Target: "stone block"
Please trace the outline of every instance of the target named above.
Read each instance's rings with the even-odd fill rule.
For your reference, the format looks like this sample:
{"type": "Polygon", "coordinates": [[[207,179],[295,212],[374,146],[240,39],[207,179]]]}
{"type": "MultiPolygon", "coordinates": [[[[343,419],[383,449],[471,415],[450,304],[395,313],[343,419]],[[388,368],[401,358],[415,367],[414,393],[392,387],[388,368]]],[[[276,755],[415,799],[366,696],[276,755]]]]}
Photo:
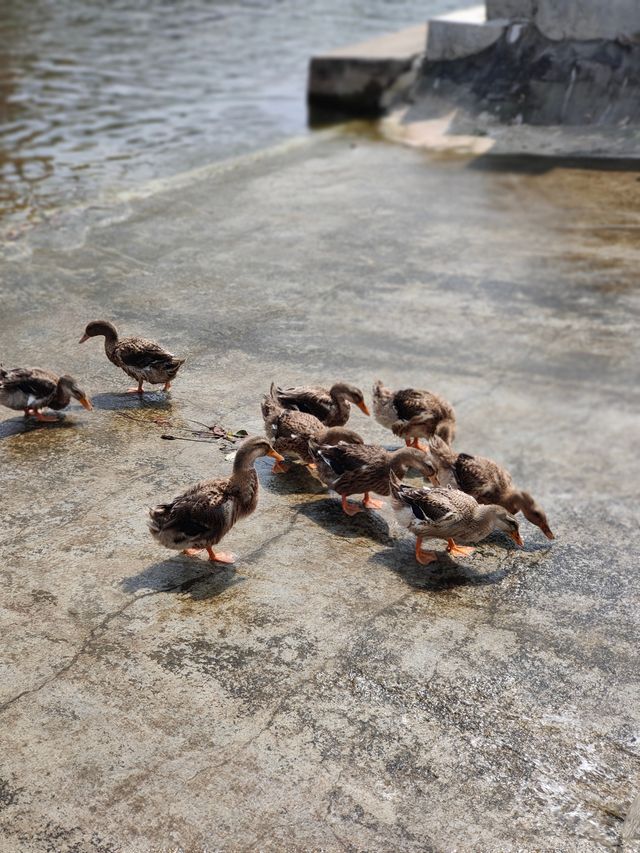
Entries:
{"type": "Polygon", "coordinates": [[[426,56],[429,61],[453,60],[479,53],[496,42],[502,35],[507,25],[507,21],[493,21],[482,23],[471,23],[444,18],[433,19],[429,22],[427,40],[427,52],[426,56]]]}

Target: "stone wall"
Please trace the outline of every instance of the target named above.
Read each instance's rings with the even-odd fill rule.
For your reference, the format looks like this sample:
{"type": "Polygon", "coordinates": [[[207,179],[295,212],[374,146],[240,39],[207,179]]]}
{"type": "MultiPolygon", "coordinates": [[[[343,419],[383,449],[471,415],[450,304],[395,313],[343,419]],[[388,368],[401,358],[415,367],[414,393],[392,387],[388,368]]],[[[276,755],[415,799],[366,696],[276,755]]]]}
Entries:
{"type": "Polygon", "coordinates": [[[579,40],[627,38],[633,40],[640,39],[640,0],[486,0],[487,19],[531,19],[546,37],[555,40],[574,39],[579,40]]]}

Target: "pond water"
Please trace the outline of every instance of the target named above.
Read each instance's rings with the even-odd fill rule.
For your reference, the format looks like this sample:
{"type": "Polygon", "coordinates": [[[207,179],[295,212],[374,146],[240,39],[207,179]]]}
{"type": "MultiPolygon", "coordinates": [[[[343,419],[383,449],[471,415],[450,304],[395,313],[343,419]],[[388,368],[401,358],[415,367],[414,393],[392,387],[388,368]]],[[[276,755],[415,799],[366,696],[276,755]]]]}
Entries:
{"type": "Polygon", "coordinates": [[[0,0],[0,232],[37,219],[48,210],[97,198],[105,187],[121,188],[259,148],[306,130],[305,86],[308,58],[316,53],[426,20],[430,16],[459,6],[457,0],[264,0],[163,2],[156,0],[0,0]]]}

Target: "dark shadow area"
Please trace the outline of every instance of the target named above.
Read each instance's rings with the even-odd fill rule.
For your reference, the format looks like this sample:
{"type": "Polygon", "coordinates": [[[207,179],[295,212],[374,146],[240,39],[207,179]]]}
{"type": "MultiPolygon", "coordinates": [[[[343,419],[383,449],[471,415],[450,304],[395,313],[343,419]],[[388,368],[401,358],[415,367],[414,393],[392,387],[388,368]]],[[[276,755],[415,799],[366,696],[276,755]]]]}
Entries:
{"type": "Polygon", "coordinates": [[[321,493],[326,489],[321,481],[311,473],[305,465],[287,462],[290,466],[289,470],[284,474],[272,473],[273,460],[269,459],[267,463],[259,466],[260,473],[265,475],[260,481],[261,485],[266,489],[274,494],[285,496],[300,494],[312,494],[321,493]]]}
{"type": "Polygon", "coordinates": [[[65,429],[71,428],[79,426],[77,422],[63,418],[56,422],[47,423],[38,421],[32,417],[27,418],[21,417],[17,417],[0,422],[0,440],[37,431],[47,431],[65,429]]]}
{"type": "Polygon", "coordinates": [[[324,498],[294,505],[295,509],[314,523],[323,528],[333,535],[345,538],[355,538],[366,537],[382,545],[389,546],[394,543],[387,521],[374,510],[365,510],[354,516],[348,516],[342,511],[340,499],[332,493],[324,498]]]}
{"type": "Polygon", "coordinates": [[[474,170],[499,173],[515,173],[536,176],[545,174],[557,169],[564,169],[585,170],[607,172],[640,172],[640,159],[616,159],[594,158],[559,157],[539,155],[512,155],[487,153],[472,160],[467,164],[466,168],[474,170]]]}
{"type": "Polygon", "coordinates": [[[151,409],[161,411],[169,411],[172,407],[171,397],[163,392],[146,392],[142,395],[124,392],[120,393],[100,393],[91,397],[91,401],[95,409],[109,411],[151,409]]]}
{"type": "Polygon", "coordinates": [[[152,564],[137,574],[123,579],[119,585],[125,592],[134,593],[142,590],[160,593],[187,594],[191,599],[199,601],[215,598],[229,588],[243,582],[244,578],[238,576],[233,566],[222,564],[213,564],[203,558],[180,555],[152,564]]]}
{"type": "Polygon", "coordinates": [[[502,565],[490,571],[479,572],[466,562],[455,562],[445,550],[435,549],[438,554],[438,561],[423,567],[416,561],[412,544],[407,541],[393,541],[394,547],[377,553],[370,558],[369,562],[387,569],[395,573],[408,585],[414,588],[432,592],[443,592],[462,586],[484,586],[501,582],[509,573],[509,566],[502,565]]]}

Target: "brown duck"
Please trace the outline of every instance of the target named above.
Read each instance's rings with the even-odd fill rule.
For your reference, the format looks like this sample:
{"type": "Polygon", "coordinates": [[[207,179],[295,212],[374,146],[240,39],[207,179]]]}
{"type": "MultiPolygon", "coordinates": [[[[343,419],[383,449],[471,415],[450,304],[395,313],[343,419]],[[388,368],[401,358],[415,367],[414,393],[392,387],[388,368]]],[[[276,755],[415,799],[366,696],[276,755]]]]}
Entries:
{"type": "Polygon", "coordinates": [[[103,319],[89,322],[79,343],[82,343],[94,336],[105,336],[105,352],[110,361],[138,382],[138,386],[128,389],[129,392],[143,394],[143,382],[151,384],[164,384],[164,391],[170,390],[171,382],[186,359],[178,358],[155,342],[139,337],[132,337],[119,339],[117,331],[113,324],[103,319]]]}
{"type": "Polygon", "coordinates": [[[505,531],[517,545],[523,545],[517,520],[502,507],[497,505],[481,505],[471,496],[457,489],[449,488],[412,488],[403,484],[391,471],[390,486],[393,507],[398,522],[417,536],[415,551],[417,561],[425,566],[438,558],[436,553],[422,551],[422,538],[439,538],[447,541],[447,553],[464,556],[472,553],[474,549],[459,546],[455,540],[470,543],[478,542],[485,538],[495,529],[505,531]]]}
{"type": "Polygon", "coordinates": [[[254,465],[257,458],[267,455],[281,461],[282,458],[264,437],[252,437],[246,439],[239,448],[235,457],[232,474],[229,478],[201,481],[169,503],[159,505],[149,510],[150,519],[149,526],[152,536],[162,545],[190,556],[206,549],[211,562],[233,563],[236,559],[233,554],[213,550],[213,546],[218,544],[238,521],[254,512],[258,499],[258,480],[254,465]]]}
{"type": "Polygon", "coordinates": [[[455,452],[444,442],[436,436],[429,439],[429,450],[437,469],[440,480],[443,485],[449,484],[471,495],[481,504],[499,504],[515,516],[521,510],[526,519],[539,528],[549,540],[555,538],[549,526],[546,514],[529,493],[515,487],[510,473],[491,459],[455,452]]]}
{"type": "Polygon", "coordinates": [[[24,411],[25,417],[32,416],[43,422],[54,422],[58,420],[57,416],[42,415],[41,409],[46,407],[55,410],[61,410],[68,406],[72,397],[77,399],[85,409],[92,410],[92,405],[86,394],[78,385],[75,379],[68,375],[58,376],[52,372],[36,368],[16,368],[8,370],[0,368],[0,404],[12,409],[24,411]]]}
{"type": "Polygon", "coordinates": [[[373,402],[374,416],[379,423],[388,428],[396,435],[405,439],[406,444],[423,450],[419,442],[420,437],[428,438],[435,434],[442,438],[447,444],[451,444],[455,436],[455,414],[451,405],[442,397],[429,391],[410,389],[406,389],[395,392],[385,386],[380,380],[373,387],[373,402]]]}
{"type": "Polygon", "coordinates": [[[283,389],[279,387],[275,387],[275,395],[278,401],[284,408],[299,411],[313,415],[326,426],[342,426],[346,424],[350,415],[350,403],[355,404],[366,416],[370,414],[365,402],[363,392],[358,388],[345,382],[339,382],[332,385],[330,389],[314,386],[305,386],[283,389]]]}
{"type": "Polygon", "coordinates": [[[364,493],[363,507],[368,508],[380,508],[384,504],[370,497],[370,491],[385,496],[390,494],[389,478],[391,470],[401,480],[409,468],[417,469],[424,477],[434,480],[436,473],[435,466],[422,452],[414,448],[406,447],[391,451],[377,445],[365,445],[340,443],[335,445],[325,443],[320,444],[313,439],[309,441],[309,450],[316,464],[319,477],[330,488],[341,495],[343,512],[353,516],[362,510],[359,506],[347,501],[348,495],[364,493]]]}
{"type": "MultiPolygon", "coordinates": [[[[314,438],[318,444],[345,442],[363,444],[362,438],[355,432],[344,427],[327,427],[313,415],[304,412],[285,409],[278,399],[276,386],[272,384],[270,393],[262,399],[262,412],[267,436],[279,454],[297,457],[310,467],[315,468],[315,463],[309,448],[309,441],[314,438]]],[[[274,473],[284,473],[289,469],[286,465],[279,463],[274,466],[274,473]]]]}

